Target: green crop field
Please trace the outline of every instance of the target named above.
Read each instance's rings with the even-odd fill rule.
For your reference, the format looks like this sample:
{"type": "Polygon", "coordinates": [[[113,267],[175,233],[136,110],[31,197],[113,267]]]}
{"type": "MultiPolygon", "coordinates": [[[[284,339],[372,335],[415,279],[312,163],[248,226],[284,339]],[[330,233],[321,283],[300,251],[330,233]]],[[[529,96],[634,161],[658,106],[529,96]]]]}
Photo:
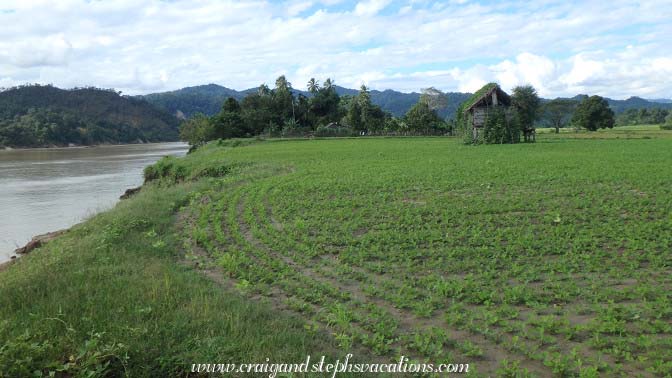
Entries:
{"type": "MultiPolygon", "coordinates": [[[[153,192],[182,189],[185,194],[170,206],[174,222],[164,228],[178,234],[168,239],[145,228],[137,235],[151,248],[173,250],[162,258],[188,264],[187,270],[206,276],[228,296],[241,296],[266,307],[254,311],[276,311],[302,323],[306,334],[328,334],[339,353],[358,350],[360,359],[394,360],[403,354],[419,361],[469,363],[472,376],[527,377],[670,377],[672,366],[672,131],[615,129],[611,132],[539,135],[535,144],[468,146],[453,138],[375,138],[249,142],[210,144],[183,159],[166,158],[146,172],[151,181],[138,198],[127,201],[117,219],[131,216],[134,203],[148,202],[153,192]]],[[[17,314],[54,308],[4,302],[0,294],[0,303],[13,308],[0,313],[7,318],[17,314]]],[[[109,233],[104,220],[95,218],[95,228],[109,233]]],[[[149,300],[162,301],[163,284],[149,300]]],[[[217,300],[206,313],[216,318],[217,300]]],[[[140,329],[149,320],[138,316],[140,329]]],[[[116,325],[111,325],[99,325],[101,332],[116,325]]],[[[266,319],[259,328],[274,324],[266,319]]],[[[29,265],[17,264],[17,271],[29,265]]],[[[29,258],[39,260],[39,252],[29,258]]]]}
{"type": "Polygon", "coordinates": [[[481,373],[524,371],[544,376],[591,376],[596,369],[617,376],[665,376],[672,371],[672,253],[672,157],[670,140],[551,141],[528,145],[468,147],[447,139],[376,139],[307,141],[261,144],[230,150],[207,149],[196,154],[228,163],[251,164],[268,170],[270,174],[235,182],[197,198],[190,214],[193,219],[184,234],[194,258],[204,258],[250,296],[270,297],[277,306],[301,313],[307,321],[330,330],[345,350],[358,343],[381,355],[411,354],[417,358],[435,361],[471,361],[481,373]]]}

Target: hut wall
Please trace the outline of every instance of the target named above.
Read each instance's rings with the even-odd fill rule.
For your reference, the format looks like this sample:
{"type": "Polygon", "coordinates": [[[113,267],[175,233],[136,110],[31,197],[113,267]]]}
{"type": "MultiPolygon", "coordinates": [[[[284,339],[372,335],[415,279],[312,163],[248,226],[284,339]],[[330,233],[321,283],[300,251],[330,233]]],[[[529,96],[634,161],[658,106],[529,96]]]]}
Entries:
{"type": "Polygon", "coordinates": [[[473,110],[473,123],[474,127],[483,127],[485,123],[487,111],[487,108],[483,107],[478,107],[473,110]]]}

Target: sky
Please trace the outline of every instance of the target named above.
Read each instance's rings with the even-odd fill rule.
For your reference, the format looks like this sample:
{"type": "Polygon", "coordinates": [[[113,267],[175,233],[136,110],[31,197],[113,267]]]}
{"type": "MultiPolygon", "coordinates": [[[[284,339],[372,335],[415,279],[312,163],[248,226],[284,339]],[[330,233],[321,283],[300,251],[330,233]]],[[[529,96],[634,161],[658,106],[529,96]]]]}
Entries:
{"type": "Polygon", "coordinates": [[[627,0],[537,1],[403,0],[289,0],[285,1],[227,0],[0,0],[0,88],[29,83],[52,84],[60,87],[93,86],[118,89],[126,94],[145,94],[213,83],[240,90],[266,83],[272,86],[277,76],[284,74],[295,88],[304,89],[308,80],[332,78],[340,86],[358,88],[362,83],[376,90],[392,89],[410,93],[432,86],[444,91],[473,92],[486,83],[496,81],[506,90],[522,84],[532,84],[543,97],[550,98],[580,94],[595,94],[620,99],[635,96],[647,98],[672,98],[672,0],[631,1],[627,0]]]}

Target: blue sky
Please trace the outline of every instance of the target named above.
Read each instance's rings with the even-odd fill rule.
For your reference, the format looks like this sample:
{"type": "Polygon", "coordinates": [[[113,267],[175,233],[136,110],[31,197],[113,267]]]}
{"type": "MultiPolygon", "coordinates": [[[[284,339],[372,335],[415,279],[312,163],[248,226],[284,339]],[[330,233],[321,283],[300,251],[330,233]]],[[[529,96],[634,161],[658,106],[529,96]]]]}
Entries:
{"type": "Polygon", "coordinates": [[[231,0],[97,0],[34,0],[0,1],[0,88],[26,83],[50,83],[61,87],[94,86],[115,88],[129,94],[157,92],[212,82],[239,90],[272,82],[282,73],[299,89],[312,77],[323,80],[330,76],[341,86],[354,87],[364,84],[376,89],[393,89],[409,92],[432,86],[445,91],[474,91],[486,82],[497,81],[506,89],[522,84],[533,84],[543,97],[572,96],[581,92],[619,98],[638,96],[649,98],[672,98],[672,9],[670,0],[632,1],[579,1],[359,0],[289,0],[285,1],[231,0]]]}

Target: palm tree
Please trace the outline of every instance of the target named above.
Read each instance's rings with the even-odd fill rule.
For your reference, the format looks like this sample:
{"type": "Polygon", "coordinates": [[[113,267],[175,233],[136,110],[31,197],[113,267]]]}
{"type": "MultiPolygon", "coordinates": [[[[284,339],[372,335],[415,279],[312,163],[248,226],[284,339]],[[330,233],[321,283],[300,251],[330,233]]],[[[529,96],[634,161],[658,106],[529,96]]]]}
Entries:
{"type": "Polygon", "coordinates": [[[309,92],[314,94],[315,93],[319,90],[319,85],[315,78],[311,78],[308,83],[307,86],[307,88],[309,92]]]}
{"type": "Polygon", "coordinates": [[[331,78],[327,78],[324,83],[323,86],[324,89],[328,89],[327,90],[332,88],[334,84],[334,82],[331,78]]]}

